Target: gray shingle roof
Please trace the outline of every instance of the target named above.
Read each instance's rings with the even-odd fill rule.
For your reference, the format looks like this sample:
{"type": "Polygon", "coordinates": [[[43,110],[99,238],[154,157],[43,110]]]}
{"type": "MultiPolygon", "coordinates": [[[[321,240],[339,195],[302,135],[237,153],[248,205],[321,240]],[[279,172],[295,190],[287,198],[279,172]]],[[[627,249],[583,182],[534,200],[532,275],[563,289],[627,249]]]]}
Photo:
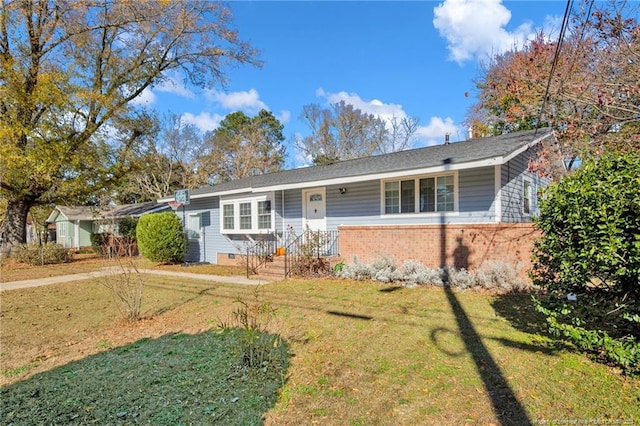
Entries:
{"type": "Polygon", "coordinates": [[[120,219],[126,217],[135,217],[147,213],[156,209],[165,209],[169,206],[159,204],[154,200],[149,202],[123,205],[119,206],[113,206],[101,209],[94,206],[55,206],[69,220],[94,220],[106,218],[115,219],[120,219]]]}
{"type": "Polygon", "coordinates": [[[480,161],[498,157],[505,157],[535,141],[543,139],[552,135],[550,129],[539,129],[486,138],[482,138],[397,152],[393,153],[337,162],[332,164],[300,168],[245,178],[189,191],[191,196],[253,188],[253,189],[310,182],[329,180],[339,178],[364,176],[374,174],[427,168],[441,166],[446,160],[448,164],[466,163],[480,161]]]}

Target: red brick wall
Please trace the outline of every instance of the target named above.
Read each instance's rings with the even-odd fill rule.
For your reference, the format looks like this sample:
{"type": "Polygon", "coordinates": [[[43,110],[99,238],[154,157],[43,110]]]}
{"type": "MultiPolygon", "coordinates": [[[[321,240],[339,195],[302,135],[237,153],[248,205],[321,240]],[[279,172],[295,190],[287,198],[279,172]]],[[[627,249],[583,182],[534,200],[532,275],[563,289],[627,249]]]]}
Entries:
{"type": "Polygon", "coordinates": [[[444,264],[470,270],[478,269],[486,261],[498,261],[513,264],[520,264],[524,271],[530,268],[533,241],[539,234],[532,224],[500,224],[450,225],[404,225],[382,226],[339,226],[339,243],[340,255],[350,264],[356,255],[361,262],[370,263],[383,256],[390,256],[398,266],[407,260],[415,260],[429,267],[439,267],[444,264]]]}

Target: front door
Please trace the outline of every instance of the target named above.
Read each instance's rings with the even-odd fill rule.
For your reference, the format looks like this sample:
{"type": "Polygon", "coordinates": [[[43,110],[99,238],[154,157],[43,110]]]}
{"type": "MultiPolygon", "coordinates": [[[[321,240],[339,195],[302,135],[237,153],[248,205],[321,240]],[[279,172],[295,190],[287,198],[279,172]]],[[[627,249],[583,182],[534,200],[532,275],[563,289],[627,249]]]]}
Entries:
{"type": "Polygon", "coordinates": [[[304,207],[304,218],[305,216],[304,226],[314,231],[326,231],[326,202],[325,197],[326,195],[325,188],[317,188],[303,191],[304,207]]]}

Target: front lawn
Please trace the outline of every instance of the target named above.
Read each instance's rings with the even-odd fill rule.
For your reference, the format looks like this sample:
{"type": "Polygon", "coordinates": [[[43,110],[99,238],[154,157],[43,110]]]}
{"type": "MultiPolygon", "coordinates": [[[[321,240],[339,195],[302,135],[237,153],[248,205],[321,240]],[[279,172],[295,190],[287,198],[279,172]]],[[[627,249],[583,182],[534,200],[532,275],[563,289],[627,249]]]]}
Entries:
{"type": "MultiPolygon", "coordinates": [[[[31,413],[34,405],[63,407],[55,410],[56,416],[70,415],[112,424],[124,419],[131,423],[184,424],[213,421],[226,410],[252,410],[252,417],[240,419],[238,411],[228,411],[233,424],[260,424],[264,415],[266,424],[523,424],[541,422],[560,424],[593,422],[627,424],[640,420],[640,380],[625,377],[535,333],[542,330],[527,296],[495,296],[473,293],[454,293],[438,288],[405,289],[376,283],[335,280],[293,280],[261,286],[256,296],[254,287],[148,276],[143,310],[146,318],[136,323],[121,323],[107,291],[96,280],[2,292],[1,423],[11,423],[19,413],[31,413]],[[237,298],[247,301],[269,301],[277,310],[272,331],[279,333],[289,345],[290,358],[284,382],[266,381],[260,368],[250,374],[227,356],[237,344],[216,329],[238,305],[237,298]],[[81,385],[87,397],[69,393],[81,385]],[[107,395],[121,395],[114,403],[107,395]],[[264,383],[264,393],[257,390],[264,383]]],[[[41,410],[29,420],[44,424],[59,423],[63,417],[49,417],[41,410]]]]}

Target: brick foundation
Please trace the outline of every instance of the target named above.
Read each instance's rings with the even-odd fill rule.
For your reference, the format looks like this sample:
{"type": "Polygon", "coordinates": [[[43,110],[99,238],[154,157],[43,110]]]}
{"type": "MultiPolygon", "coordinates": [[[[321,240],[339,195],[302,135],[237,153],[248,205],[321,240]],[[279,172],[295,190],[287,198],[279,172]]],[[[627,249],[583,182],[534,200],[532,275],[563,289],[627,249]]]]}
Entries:
{"type": "Polygon", "coordinates": [[[352,263],[355,255],[361,262],[370,263],[381,257],[387,256],[392,258],[398,266],[407,260],[415,260],[429,267],[438,267],[446,265],[473,270],[479,268],[487,261],[498,261],[521,266],[523,273],[531,267],[531,257],[534,239],[540,234],[532,224],[433,225],[356,226],[339,226],[339,242],[340,254],[347,263],[352,263]]]}
{"type": "Polygon", "coordinates": [[[241,254],[236,253],[232,254],[235,258],[230,258],[228,253],[218,252],[216,258],[216,265],[233,266],[246,266],[246,256],[241,254]]]}

